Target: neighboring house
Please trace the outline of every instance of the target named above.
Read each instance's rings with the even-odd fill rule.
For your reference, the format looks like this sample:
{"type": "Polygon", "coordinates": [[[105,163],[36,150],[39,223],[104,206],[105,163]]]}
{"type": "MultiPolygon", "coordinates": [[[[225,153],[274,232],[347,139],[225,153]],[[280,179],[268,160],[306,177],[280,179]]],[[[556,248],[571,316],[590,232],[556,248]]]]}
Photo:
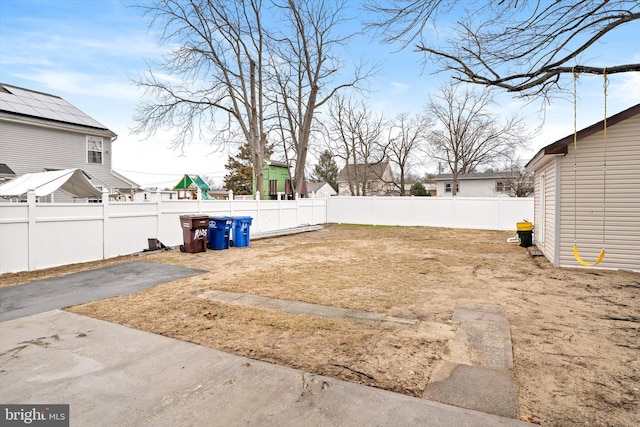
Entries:
{"type": "Polygon", "coordinates": [[[217,188],[219,189],[212,189],[207,193],[215,200],[228,200],[229,198],[229,192],[228,190],[217,188]]]}
{"type": "MultiPolygon", "coordinates": [[[[419,183],[423,186],[428,196],[436,196],[436,184],[434,183],[419,183]]],[[[412,196],[411,191],[413,187],[413,186],[418,183],[408,183],[409,184],[405,184],[405,196],[412,196]]],[[[397,195],[401,194],[400,193],[398,189],[396,189],[396,190],[397,195]]]]}
{"type": "MultiPolygon", "coordinates": [[[[273,160],[265,160],[264,163],[263,175],[264,193],[261,198],[264,200],[276,200],[280,198],[294,199],[293,189],[291,182],[291,177],[289,167],[287,163],[273,160]]],[[[303,181],[302,187],[300,191],[300,197],[306,197],[308,192],[307,187],[307,182],[303,181]]]]}
{"type": "Polygon", "coordinates": [[[161,201],[165,201],[178,200],[178,192],[174,190],[144,190],[135,193],[133,201],[138,202],[157,202],[159,194],[161,201]]]}
{"type": "MultiPolygon", "coordinates": [[[[488,172],[476,173],[462,174],[458,176],[457,189],[456,195],[462,197],[508,197],[510,189],[508,180],[502,173],[488,172]]],[[[432,180],[436,185],[436,195],[440,197],[452,197],[453,178],[453,174],[440,174],[435,176],[432,180]]]]}
{"type": "Polygon", "coordinates": [[[384,196],[393,195],[397,190],[393,182],[393,175],[388,161],[378,163],[369,165],[362,164],[350,165],[345,166],[340,173],[336,181],[338,185],[338,194],[342,196],[350,196],[354,195],[365,196],[384,196]]]}
{"type": "Polygon", "coordinates": [[[198,189],[201,191],[203,200],[214,200],[208,193],[211,189],[207,183],[202,178],[197,175],[193,175],[185,174],[173,188],[173,190],[177,190],[178,199],[182,199],[197,200],[198,189]]]}
{"type": "MultiPolygon", "coordinates": [[[[262,196],[262,200],[273,200],[278,199],[278,194],[285,195],[286,183],[290,178],[290,173],[288,164],[284,162],[269,160],[265,160],[263,168],[263,183],[264,193],[262,196]]],[[[253,189],[257,188],[254,184],[253,189]]]]}
{"type": "Polygon", "coordinates": [[[437,196],[437,185],[434,183],[423,183],[424,188],[425,188],[429,195],[430,196],[437,196]]]}
{"type": "Polygon", "coordinates": [[[0,184],[4,182],[12,179],[16,177],[16,176],[12,169],[8,167],[9,166],[3,163],[0,163],[0,184]]]}
{"type": "MultiPolygon", "coordinates": [[[[436,184],[432,183],[420,183],[425,189],[426,193],[427,191],[428,196],[436,196],[436,184]]],[[[405,191],[405,196],[412,196],[411,191],[414,185],[414,183],[407,183],[404,185],[405,191]]],[[[400,196],[400,190],[396,187],[393,192],[393,195],[400,196]]]]}
{"type": "MultiPolygon", "coordinates": [[[[55,170],[79,168],[90,178],[92,184],[99,189],[107,189],[111,198],[115,200],[128,198],[139,186],[133,182],[113,173],[111,155],[113,142],[118,136],[102,124],[84,113],[58,96],[34,91],[6,84],[0,84],[0,164],[4,165],[0,170],[0,180],[8,178],[7,171],[12,171],[14,176],[55,170]]],[[[67,202],[77,200],[68,193],[60,190],[54,193],[53,197],[40,197],[39,201],[54,200],[58,202],[67,202]]]]}
{"type": "Polygon", "coordinates": [[[535,186],[534,219],[534,244],[555,267],[579,267],[573,252],[574,240],[583,261],[594,263],[604,245],[606,253],[603,260],[596,268],[640,270],[640,103],[626,110],[607,118],[606,141],[606,151],[604,120],[578,131],[576,137],[577,143],[574,149],[574,134],[569,135],[541,149],[526,165],[526,170],[534,173],[535,186]],[[605,171],[605,153],[606,157],[606,176],[605,171]]]}
{"type": "Polygon", "coordinates": [[[311,198],[312,197],[327,197],[337,195],[337,193],[333,187],[329,184],[325,182],[311,182],[307,184],[307,190],[311,198]]]}
{"type": "Polygon", "coordinates": [[[137,192],[142,191],[142,188],[138,184],[121,174],[114,170],[110,172],[124,184],[124,185],[116,183],[117,186],[115,188],[118,195],[114,200],[121,201],[133,201],[137,192]]]}

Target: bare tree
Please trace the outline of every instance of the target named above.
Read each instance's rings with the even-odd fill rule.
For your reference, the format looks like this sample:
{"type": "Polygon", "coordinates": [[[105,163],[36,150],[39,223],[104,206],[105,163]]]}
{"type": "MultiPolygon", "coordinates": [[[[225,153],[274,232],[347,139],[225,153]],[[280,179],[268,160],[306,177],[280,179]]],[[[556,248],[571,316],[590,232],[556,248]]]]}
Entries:
{"type": "Polygon", "coordinates": [[[306,159],[316,111],[342,89],[355,86],[360,82],[367,79],[376,67],[366,68],[357,65],[351,77],[338,79],[337,76],[345,67],[337,52],[354,34],[340,34],[338,29],[344,22],[344,11],[346,0],[330,0],[319,2],[315,0],[287,0],[277,5],[282,12],[284,24],[279,32],[271,36],[274,41],[271,68],[273,74],[276,110],[279,130],[285,154],[294,156],[295,166],[293,179],[294,193],[298,192],[305,176],[306,159]]]}
{"type": "Polygon", "coordinates": [[[501,174],[502,178],[502,189],[498,189],[509,195],[511,197],[528,197],[534,193],[534,176],[532,172],[526,171],[521,160],[516,160],[507,166],[501,174]]]}
{"type": "Polygon", "coordinates": [[[229,133],[224,137],[215,132],[216,120],[223,120],[223,129],[230,130],[232,126],[237,126],[249,145],[258,191],[263,191],[263,171],[264,149],[267,140],[264,128],[265,110],[265,99],[263,71],[265,67],[265,31],[262,24],[262,0],[231,2],[224,0],[155,0],[136,5],[152,18],[151,26],[160,29],[160,43],[176,45],[161,63],[151,64],[148,73],[137,82],[153,100],[141,103],[134,118],[138,123],[135,131],[139,133],[152,133],[163,128],[170,128],[179,131],[173,144],[181,149],[193,137],[194,132],[209,133],[210,142],[219,146],[228,141],[229,133]]]}
{"type": "Polygon", "coordinates": [[[399,173],[399,182],[394,183],[399,189],[401,197],[406,195],[405,186],[407,175],[411,166],[411,161],[417,150],[426,140],[431,123],[426,116],[415,114],[417,115],[411,116],[407,113],[399,113],[388,125],[388,143],[386,146],[386,153],[389,161],[397,166],[399,173]]]}
{"type": "Polygon", "coordinates": [[[372,165],[380,164],[384,159],[384,147],[381,141],[381,136],[383,132],[383,118],[371,112],[363,102],[342,96],[336,96],[329,105],[329,112],[330,122],[328,131],[330,151],[337,157],[344,161],[347,178],[351,195],[358,196],[367,196],[367,182],[370,178],[369,173],[372,165]]]}
{"type": "Polygon", "coordinates": [[[448,166],[453,176],[452,195],[455,196],[457,192],[458,176],[475,171],[480,165],[491,165],[497,161],[511,159],[516,148],[522,146],[528,137],[522,118],[511,117],[500,123],[498,114],[492,113],[490,109],[495,106],[491,93],[487,89],[479,93],[468,88],[462,89],[459,85],[443,86],[438,95],[431,96],[426,111],[435,121],[436,129],[430,132],[428,154],[435,160],[442,162],[448,166]]]}
{"type": "Polygon", "coordinates": [[[173,145],[180,149],[198,133],[220,148],[237,132],[249,144],[257,191],[264,192],[263,167],[270,128],[278,130],[272,136],[282,140],[285,154],[292,153],[295,162],[294,189],[298,193],[303,182],[310,137],[316,111],[341,89],[355,86],[370,75],[375,68],[356,67],[352,77],[337,83],[339,71],[344,71],[345,65],[340,62],[337,50],[351,35],[340,35],[338,29],[343,27],[345,2],[341,0],[274,0],[266,2],[259,0],[234,1],[222,0],[150,0],[137,6],[153,18],[151,26],[160,29],[162,43],[176,46],[161,63],[151,64],[147,75],[140,78],[137,84],[146,89],[147,101],[140,104],[135,118],[138,123],[135,132],[151,134],[164,127],[178,131],[173,145]]]}
{"type": "Polygon", "coordinates": [[[557,88],[561,74],[573,73],[613,74],[640,70],[640,63],[623,64],[611,63],[599,66],[608,59],[591,54],[592,48],[610,33],[631,22],[640,19],[640,3],[636,0],[572,0],[554,1],[526,0],[491,0],[471,3],[459,0],[386,0],[373,3],[368,9],[377,12],[377,20],[369,24],[379,30],[386,42],[399,42],[405,47],[415,42],[416,49],[427,54],[427,60],[434,60],[442,70],[452,71],[456,80],[488,86],[496,86],[525,95],[545,95],[557,88]],[[439,25],[443,16],[455,19],[455,23],[443,22],[445,29],[439,25]],[[434,35],[441,31],[448,36],[439,41],[434,35]]]}

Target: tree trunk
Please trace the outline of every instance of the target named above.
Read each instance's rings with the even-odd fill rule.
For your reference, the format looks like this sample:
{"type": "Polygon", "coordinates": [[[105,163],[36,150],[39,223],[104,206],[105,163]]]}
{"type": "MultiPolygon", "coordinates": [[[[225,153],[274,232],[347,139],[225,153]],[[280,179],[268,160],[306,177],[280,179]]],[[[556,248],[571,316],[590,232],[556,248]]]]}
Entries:
{"type": "Polygon", "coordinates": [[[251,146],[253,168],[256,181],[255,183],[254,194],[258,191],[262,198],[264,195],[264,151],[265,135],[261,135],[260,128],[260,116],[258,113],[258,103],[256,91],[256,66],[255,61],[250,60],[250,101],[251,111],[249,119],[251,146]]]}
{"type": "Polygon", "coordinates": [[[457,168],[454,168],[454,170],[452,174],[452,187],[451,189],[452,195],[454,198],[457,194],[458,180],[458,175],[457,168]]]}

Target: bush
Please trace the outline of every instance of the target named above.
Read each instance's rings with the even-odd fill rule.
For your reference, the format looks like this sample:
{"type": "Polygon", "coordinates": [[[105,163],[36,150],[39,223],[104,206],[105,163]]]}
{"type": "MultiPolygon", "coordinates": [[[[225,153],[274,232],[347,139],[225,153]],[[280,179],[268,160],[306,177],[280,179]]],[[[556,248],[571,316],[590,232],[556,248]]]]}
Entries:
{"type": "Polygon", "coordinates": [[[410,189],[410,194],[413,196],[428,196],[430,195],[423,185],[422,184],[418,182],[413,184],[410,189]]]}

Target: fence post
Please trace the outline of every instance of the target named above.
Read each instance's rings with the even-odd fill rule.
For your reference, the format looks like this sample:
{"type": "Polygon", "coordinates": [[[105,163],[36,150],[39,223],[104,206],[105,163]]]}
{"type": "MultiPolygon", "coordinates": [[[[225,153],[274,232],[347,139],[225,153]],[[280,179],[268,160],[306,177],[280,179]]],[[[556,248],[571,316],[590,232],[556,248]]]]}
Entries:
{"type": "Polygon", "coordinates": [[[259,191],[255,191],[255,196],[257,207],[257,222],[258,226],[256,232],[260,232],[262,228],[261,223],[262,223],[261,218],[261,205],[260,200],[261,200],[259,191]]]}
{"type": "Polygon", "coordinates": [[[30,190],[27,192],[28,214],[28,270],[31,271],[36,269],[36,250],[37,246],[36,229],[36,207],[37,209],[35,190],[30,190]]]}
{"type": "Polygon", "coordinates": [[[160,240],[161,221],[162,215],[162,194],[159,188],[157,188],[156,193],[156,225],[157,223],[156,232],[156,239],[160,240]]]}
{"type": "Polygon", "coordinates": [[[202,212],[202,190],[198,187],[196,192],[197,196],[198,208],[198,212],[196,213],[201,214],[202,212]]]}
{"type": "Polygon", "coordinates": [[[231,190],[230,189],[228,193],[229,207],[229,215],[232,216],[233,216],[233,208],[234,202],[233,204],[234,198],[233,191],[231,190]]]}
{"type": "Polygon", "coordinates": [[[453,228],[457,228],[456,209],[456,205],[457,195],[455,196],[451,196],[452,200],[452,223],[451,227],[453,228]]]}
{"type": "Polygon", "coordinates": [[[376,195],[373,195],[372,200],[372,210],[371,215],[372,221],[371,219],[373,227],[374,226],[378,225],[376,223],[376,195]]]}
{"type": "Polygon", "coordinates": [[[103,253],[102,258],[107,259],[110,254],[109,252],[110,248],[109,239],[111,235],[109,228],[109,191],[107,188],[103,188],[102,191],[103,220],[102,222],[103,234],[103,253]]]}
{"type": "Polygon", "coordinates": [[[277,229],[279,230],[281,227],[281,222],[282,202],[282,194],[280,193],[278,193],[277,200],[277,229]]]}

